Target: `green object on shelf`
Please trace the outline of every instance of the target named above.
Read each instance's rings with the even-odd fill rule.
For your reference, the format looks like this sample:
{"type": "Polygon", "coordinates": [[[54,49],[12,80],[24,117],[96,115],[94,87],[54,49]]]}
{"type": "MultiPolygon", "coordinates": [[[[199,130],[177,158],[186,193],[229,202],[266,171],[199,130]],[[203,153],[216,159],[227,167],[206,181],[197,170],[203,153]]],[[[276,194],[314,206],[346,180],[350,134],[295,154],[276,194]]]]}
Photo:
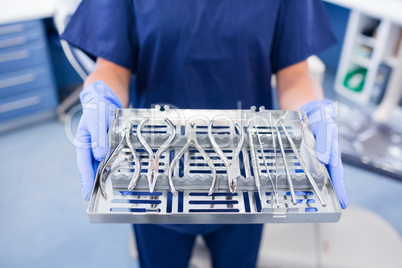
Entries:
{"type": "Polygon", "coordinates": [[[364,82],[367,71],[367,69],[363,68],[356,68],[348,73],[345,77],[343,84],[345,87],[353,91],[357,92],[361,92],[363,89],[364,82]]]}

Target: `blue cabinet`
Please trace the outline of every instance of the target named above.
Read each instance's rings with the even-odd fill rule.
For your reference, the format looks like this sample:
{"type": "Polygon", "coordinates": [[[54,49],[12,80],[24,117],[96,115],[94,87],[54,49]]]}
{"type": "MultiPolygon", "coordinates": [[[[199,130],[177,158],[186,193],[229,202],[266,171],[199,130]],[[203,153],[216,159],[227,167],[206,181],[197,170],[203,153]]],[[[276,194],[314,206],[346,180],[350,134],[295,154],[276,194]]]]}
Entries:
{"type": "Polygon", "coordinates": [[[39,20],[29,21],[5,25],[0,25],[0,132],[8,122],[15,126],[15,122],[28,117],[31,118],[38,114],[54,114],[58,103],[57,97],[57,93],[50,60],[47,44],[47,40],[43,21],[39,20]]]}

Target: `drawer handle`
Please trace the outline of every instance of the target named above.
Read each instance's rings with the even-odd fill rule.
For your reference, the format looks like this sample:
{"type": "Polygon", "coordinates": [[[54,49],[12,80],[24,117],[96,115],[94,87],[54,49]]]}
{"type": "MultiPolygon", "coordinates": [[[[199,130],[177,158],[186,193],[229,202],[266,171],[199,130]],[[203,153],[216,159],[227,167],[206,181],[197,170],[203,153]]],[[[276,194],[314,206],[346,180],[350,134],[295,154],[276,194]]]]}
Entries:
{"type": "Polygon", "coordinates": [[[28,74],[26,75],[20,76],[7,79],[3,80],[0,80],[0,89],[8,87],[14,86],[31,82],[35,80],[36,78],[37,77],[33,74],[28,74]]]}
{"type": "Polygon", "coordinates": [[[24,24],[13,24],[15,25],[3,26],[5,27],[0,27],[0,35],[2,35],[7,34],[20,32],[24,30],[24,24]]]}
{"type": "Polygon", "coordinates": [[[30,56],[29,50],[22,50],[24,51],[13,52],[15,53],[10,53],[2,55],[0,55],[0,63],[10,61],[22,59],[27,58],[30,56]]]}
{"type": "Polygon", "coordinates": [[[20,37],[4,40],[0,42],[0,48],[3,48],[15,46],[22,45],[26,43],[27,43],[27,38],[23,36],[24,37],[20,37]]]}
{"type": "Polygon", "coordinates": [[[11,102],[1,105],[0,106],[0,113],[3,113],[31,106],[38,104],[41,102],[41,97],[39,96],[35,96],[33,97],[11,102]]]}

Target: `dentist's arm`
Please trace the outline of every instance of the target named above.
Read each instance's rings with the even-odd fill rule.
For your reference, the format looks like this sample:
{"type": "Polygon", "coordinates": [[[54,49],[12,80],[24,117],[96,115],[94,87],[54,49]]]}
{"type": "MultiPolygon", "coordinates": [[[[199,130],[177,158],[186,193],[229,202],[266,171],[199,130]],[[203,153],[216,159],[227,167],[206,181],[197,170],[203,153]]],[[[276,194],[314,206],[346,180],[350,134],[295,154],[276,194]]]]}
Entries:
{"type": "Polygon", "coordinates": [[[102,81],[107,84],[112,91],[116,94],[122,103],[123,107],[127,107],[129,100],[129,86],[131,75],[131,71],[123,67],[112,62],[106,60],[102,58],[98,58],[96,62],[96,66],[94,72],[90,74],[84,83],[84,88],[96,81],[102,81]]]}
{"type": "Polygon", "coordinates": [[[305,104],[311,101],[322,100],[324,97],[323,91],[321,87],[312,77],[309,72],[307,62],[306,60],[278,71],[277,76],[277,86],[279,102],[281,109],[286,110],[297,110],[305,104]]]}

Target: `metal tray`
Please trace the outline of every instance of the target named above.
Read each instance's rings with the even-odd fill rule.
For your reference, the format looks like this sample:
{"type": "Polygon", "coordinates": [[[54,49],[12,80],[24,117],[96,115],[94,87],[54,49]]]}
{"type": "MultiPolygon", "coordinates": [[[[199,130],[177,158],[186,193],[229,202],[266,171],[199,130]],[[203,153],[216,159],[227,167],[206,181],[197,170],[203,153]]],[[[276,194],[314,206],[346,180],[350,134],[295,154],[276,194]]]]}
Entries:
{"type": "Polygon", "coordinates": [[[210,224],[217,223],[280,223],[335,222],[340,219],[341,209],[326,168],[316,160],[314,149],[315,140],[308,124],[307,118],[303,112],[268,110],[252,107],[248,110],[217,110],[171,109],[167,106],[163,107],[157,106],[152,109],[117,109],[114,113],[114,118],[109,130],[109,146],[111,151],[118,145],[123,129],[128,121],[132,124],[130,141],[137,152],[142,166],[139,178],[135,188],[131,190],[127,189],[134,171],[130,150],[126,145],[116,152],[117,157],[107,174],[106,180],[103,186],[105,191],[103,196],[100,187],[101,162],[87,212],[91,222],[116,223],[210,224]],[[176,131],[175,137],[167,150],[161,154],[159,164],[159,177],[156,183],[154,192],[150,192],[147,179],[148,154],[139,141],[135,129],[145,117],[150,119],[141,132],[152,149],[156,150],[168,139],[165,117],[171,121],[176,131]],[[236,163],[237,179],[237,187],[235,192],[229,191],[227,171],[224,164],[214,149],[207,134],[208,124],[214,119],[212,131],[215,139],[229,160],[240,139],[239,131],[235,130],[235,121],[240,124],[246,136],[236,163]],[[177,166],[172,171],[172,180],[178,193],[172,194],[168,178],[169,168],[174,157],[183,147],[187,141],[189,123],[195,123],[197,127],[196,133],[197,141],[211,159],[216,170],[217,178],[213,194],[208,194],[212,179],[211,171],[199,151],[192,147],[187,150],[177,166]],[[260,186],[256,187],[256,176],[260,181],[260,186]],[[312,185],[309,177],[314,180],[316,187],[312,185]]]}

